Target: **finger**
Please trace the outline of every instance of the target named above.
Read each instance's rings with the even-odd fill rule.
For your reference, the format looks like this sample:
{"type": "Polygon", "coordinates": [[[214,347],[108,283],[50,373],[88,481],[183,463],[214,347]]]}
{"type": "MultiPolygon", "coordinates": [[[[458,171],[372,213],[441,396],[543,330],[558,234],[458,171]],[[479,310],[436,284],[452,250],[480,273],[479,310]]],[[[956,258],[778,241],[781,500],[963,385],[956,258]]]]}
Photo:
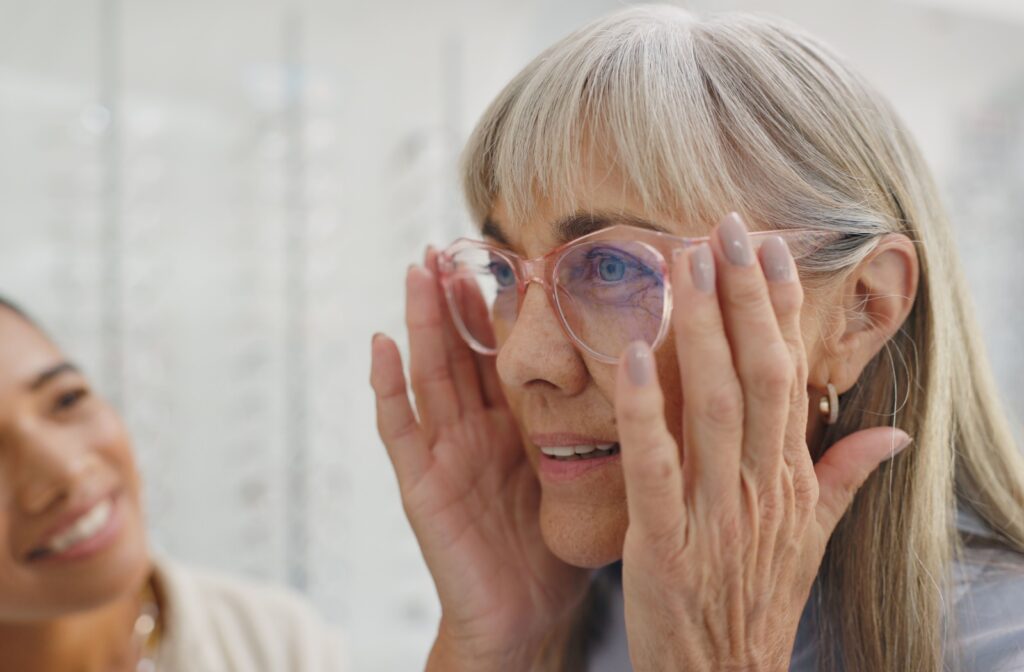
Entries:
{"type": "Polygon", "coordinates": [[[461,407],[445,346],[441,314],[437,297],[437,285],[432,274],[422,267],[411,266],[407,278],[406,320],[410,341],[410,377],[421,422],[428,437],[434,436],[438,427],[452,423],[461,417],[461,407]]]}
{"type": "Polygon", "coordinates": [[[761,483],[777,474],[783,460],[782,450],[788,418],[790,389],[793,381],[793,364],[790,351],[783,338],[769,298],[765,277],[756,260],[753,245],[742,219],[734,212],[721,221],[711,241],[718,258],[720,302],[737,374],[742,388],[744,413],[741,464],[752,472],[761,483]]]}
{"type": "MultiPolygon", "coordinates": [[[[473,411],[484,407],[484,400],[480,377],[474,352],[468,346],[455,329],[440,283],[436,285],[437,303],[445,352],[452,375],[454,387],[463,411],[473,411]]],[[[425,267],[436,280],[439,276],[437,261],[437,253],[432,247],[428,247],[425,256],[425,267]]]]}
{"type": "Polygon", "coordinates": [[[411,406],[401,360],[396,344],[388,337],[379,334],[374,336],[372,344],[371,373],[371,385],[375,394],[376,404],[377,426],[399,480],[400,486],[404,488],[415,482],[429,464],[430,452],[411,406]]]}
{"type": "Polygon", "coordinates": [[[627,499],[630,527],[639,530],[649,538],[670,544],[681,543],[684,537],[683,486],[678,448],[666,426],[664,414],[664,401],[655,371],[653,354],[644,342],[636,342],[629,346],[621,359],[618,369],[615,407],[627,499]]]}
{"type": "Polygon", "coordinates": [[[807,408],[807,356],[801,331],[801,312],[804,295],[795,263],[788,244],[781,236],[771,236],[765,240],[758,250],[762,270],[767,280],[770,300],[782,338],[788,346],[793,369],[793,378],[789,395],[789,413],[783,448],[783,458],[788,465],[805,469],[808,475],[813,464],[806,446],[807,408]]]}
{"type": "Polygon", "coordinates": [[[818,488],[816,516],[820,528],[829,536],[852,502],[857,491],[872,472],[884,461],[893,457],[912,443],[911,437],[901,430],[885,427],[876,427],[848,435],[827,449],[814,467],[818,488]]]}
{"type": "MultiPolygon", "coordinates": [[[[496,368],[496,358],[491,355],[483,355],[472,350],[456,329],[448,302],[449,296],[442,296],[442,310],[446,317],[445,321],[450,334],[456,339],[473,358],[475,365],[484,406],[492,408],[505,407],[507,403],[496,368]]],[[[469,290],[473,292],[473,300],[463,300],[463,308],[466,312],[467,327],[475,333],[482,334],[486,342],[488,334],[493,334],[493,328],[488,308],[479,287],[474,284],[469,290]]],[[[435,253],[432,269],[439,278],[437,267],[438,257],[435,253]]],[[[446,294],[442,287],[441,294],[446,294]]],[[[488,342],[493,342],[493,335],[488,342]]]]}
{"type": "Polygon", "coordinates": [[[734,368],[717,297],[715,261],[710,247],[704,243],[674,255],[672,277],[673,298],[675,305],[672,321],[680,370],[683,404],[683,466],[686,490],[691,493],[704,492],[721,500],[721,494],[735,490],[738,477],[742,435],[743,404],[742,393],[734,368]]]}

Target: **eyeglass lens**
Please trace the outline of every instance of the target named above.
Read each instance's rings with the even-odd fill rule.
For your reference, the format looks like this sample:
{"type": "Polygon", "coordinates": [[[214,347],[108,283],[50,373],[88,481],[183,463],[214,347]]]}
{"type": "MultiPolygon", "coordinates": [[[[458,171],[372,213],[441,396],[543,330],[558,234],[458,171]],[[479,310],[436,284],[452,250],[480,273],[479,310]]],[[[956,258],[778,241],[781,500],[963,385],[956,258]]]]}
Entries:
{"type": "MultiPolygon", "coordinates": [[[[659,255],[647,245],[634,241],[596,241],[571,248],[558,262],[553,274],[557,306],[569,331],[584,346],[601,355],[616,358],[631,341],[640,340],[653,344],[661,329],[664,311],[666,284],[659,255]]],[[[516,318],[518,307],[518,286],[515,268],[510,259],[492,250],[471,247],[460,250],[453,256],[454,270],[449,279],[449,299],[454,318],[460,321],[469,337],[485,350],[496,350],[503,335],[509,332],[516,318]]]]}

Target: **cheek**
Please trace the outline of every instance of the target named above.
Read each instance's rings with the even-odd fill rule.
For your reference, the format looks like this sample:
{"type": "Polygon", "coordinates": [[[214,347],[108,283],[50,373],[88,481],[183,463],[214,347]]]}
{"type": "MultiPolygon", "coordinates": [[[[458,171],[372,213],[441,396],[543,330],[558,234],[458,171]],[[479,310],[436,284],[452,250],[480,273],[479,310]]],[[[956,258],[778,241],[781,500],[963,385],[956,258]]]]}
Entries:
{"type": "MultiPolygon", "coordinates": [[[[665,344],[655,352],[656,368],[665,403],[665,417],[670,430],[678,441],[681,434],[679,427],[682,415],[682,397],[680,373],[672,333],[670,332],[665,344]]],[[[609,408],[614,408],[617,370],[615,365],[597,364],[589,367],[589,374],[599,392],[607,401],[609,408]]]]}
{"type": "Polygon", "coordinates": [[[125,427],[116,413],[105,405],[93,418],[89,424],[90,444],[97,454],[101,455],[105,463],[114,469],[131,492],[136,503],[138,503],[140,492],[140,480],[130,438],[125,427]]]}
{"type": "MultiPolygon", "coordinates": [[[[39,591],[32,590],[31,584],[26,585],[23,571],[19,562],[11,553],[14,546],[13,536],[15,532],[11,527],[10,522],[13,518],[9,517],[6,513],[0,513],[0,569],[0,622],[20,620],[20,616],[31,606],[39,591]]],[[[0,493],[4,500],[0,500],[0,505],[6,506],[6,493],[0,493]]],[[[0,484],[0,489],[6,487],[0,484]]]]}

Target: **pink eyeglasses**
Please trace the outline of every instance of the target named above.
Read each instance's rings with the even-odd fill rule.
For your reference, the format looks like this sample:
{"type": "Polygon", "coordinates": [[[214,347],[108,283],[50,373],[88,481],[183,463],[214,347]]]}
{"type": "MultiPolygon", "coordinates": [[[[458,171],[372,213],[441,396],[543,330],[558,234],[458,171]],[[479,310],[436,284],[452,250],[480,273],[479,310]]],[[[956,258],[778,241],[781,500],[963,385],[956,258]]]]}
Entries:
{"type": "MultiPolygon", "coordinates": [[[[600,362],[614,363],[628,344],[640,339],[656,350],[665,340],[673,307],[668,260],[674,250],[687,248],[708,240],[675,236],[630,225],[615,225],[577,238],[536,259],[528,259],[486,242],[460,238],[439,254],[440,279],[455,326],[470,348],[482,354],[495,356],[513,326],[530,282],[542,285],[565,333],[584,352],[600,362]]],[[[749,236],[755,250],[770,236],[782,236],[798,263],[838,234],[817,229],[754,232],[749,236]]]]}

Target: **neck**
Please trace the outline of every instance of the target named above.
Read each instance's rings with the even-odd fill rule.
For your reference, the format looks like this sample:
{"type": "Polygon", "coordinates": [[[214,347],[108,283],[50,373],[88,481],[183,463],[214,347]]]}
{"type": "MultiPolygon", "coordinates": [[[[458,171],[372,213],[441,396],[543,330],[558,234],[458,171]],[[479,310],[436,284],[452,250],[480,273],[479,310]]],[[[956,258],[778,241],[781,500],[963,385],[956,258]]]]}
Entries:
{"type": "Polygon", "coordinates": [[[125,596],[90,611],[76,613],[51,620],[28,623],[0,623],[0,650],[4,652],[0,662],[0,672],[126,672],[133,669],[137,658],[133,628],[140,609],[140,588],[125,596]]]}

